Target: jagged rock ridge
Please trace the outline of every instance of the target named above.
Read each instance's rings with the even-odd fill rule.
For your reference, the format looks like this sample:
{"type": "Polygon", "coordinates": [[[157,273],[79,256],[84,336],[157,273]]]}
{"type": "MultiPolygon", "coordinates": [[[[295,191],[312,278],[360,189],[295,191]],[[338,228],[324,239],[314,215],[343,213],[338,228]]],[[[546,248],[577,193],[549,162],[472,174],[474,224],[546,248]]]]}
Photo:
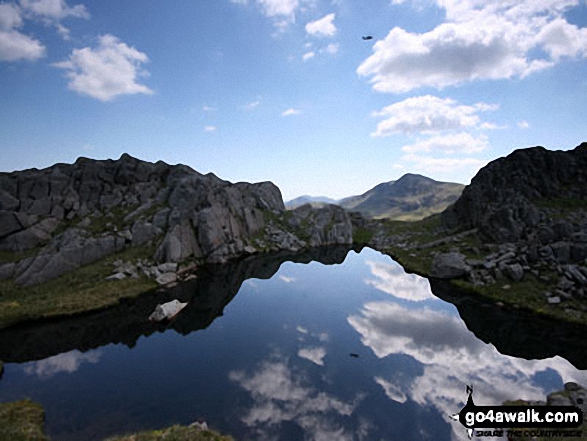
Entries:
{"type": "Polygon", "coordinates": [[[352,243],[352,229],[349,216],[340,208],[332,206],[322,208],[318,217],[323,222],[319,225],[310,222],[317,215],[303,210],[292,217],[307,220],[297,224],[307,231],[295,231],[282,221],[285,209],[279,189],[272,182],[232,184],[211,174],[203,175],[185,165],[169,165],[161,161],[153,164],[123,154],[119,160],[94,160],[80,157],[74,164],[58,164],[42,170],[35,169],[0,174],[0,250],[15,252],[29,251],[30,257],[0,265],[0,280],[14,278],[20,285],[30,285],[46,281],[128,247],[141,246],[151,243],[157,246],[154,258],[157,262],[180,262],[190,258],[203,262],[224,262],[228,259],[259,251],[287,249],[294,250],[309,246],[352,243]],[[295,234],[315,239],[307,243],[295,234]]]}

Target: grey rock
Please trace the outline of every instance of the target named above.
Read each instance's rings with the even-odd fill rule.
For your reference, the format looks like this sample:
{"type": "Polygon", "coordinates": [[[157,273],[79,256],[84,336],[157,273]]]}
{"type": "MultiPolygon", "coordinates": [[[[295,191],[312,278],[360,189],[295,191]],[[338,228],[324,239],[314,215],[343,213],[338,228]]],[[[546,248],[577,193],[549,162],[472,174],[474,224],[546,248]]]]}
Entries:
{"type": "Polygon", "coordinates": [[[157,283],[161,285],[166,285],[177,281],[177,274],[172,272],[167,272],[169,273],[164,273],[160,275],[156,278],[157,283]]]}
{"type": "Polygon", "coordinates": [[[133,224],[131,232],[132,236],[132,240],[133,246],[138,246],[143,245],[148,242],[156,236],[162,231],[150,223],[146,223],[141,221],[138,221],[133,224]]]}
{"type": "Polygon", "coordinates": [[[548,297],[547,300],[548,304],[559,304],[561,301],[560,297],[556,296],[551,296],[553,297],[548,297]]]}
{"type": "Polygon", "coordinates": [[[0,210],[9,212],[17,210],[20,204],[19,200],[11,195],[11,194],[1,189],[0,190],[0,210]]]}
{"type": "Polygon", "coordinates": [[[0,238],[4,237],[19,231],[23,229],[23,225],[18,221],[14,213],[6,211],[0,211],[0,238]]]}
{"type": "Polygon", "coordinates": [[[579,269],[576,265],[566,265],[564,268],[565,273],[567,274],[573,279],[581,285],[586,286],[587,286],[587,278],[579,269]]]}
{"type": "Polygon", "coordinates": [[[169,263],[164,263],[157,266],[157,269],[162,272],[164,273],[167,272],[173,272],[177,271],[178,264],[177,263],[167,262],[169,263]]]}
{"type": "Polygon", "coordinates": [[[164,208],[156,213],[153,218],[153,225],[154,225],[158,228],[162,229],[162,230],[166,228],[168,223],[167,219],[169,214],[171,210],[168,208],[164,208]]]}
{"type": "Polygon", "coordinates": [[[524,275],[524,271],[521,265],[517,263],[516,264],[508,265],[505,267],[505,271],[504,271],[507,276],[515,282],[518,282],[522,280],[524,275]]]}
{"type": "Polygon", "coordinates": [[[11,263],[0,264],[0,281],[12,278],[14,274],[16,265],[15,263],[11,262],[11,263]]]}
{"type": "Polygon", "coordinates": [[[456,278],[466,276],[471,272],[471,267],[466,264],[464,255],[460,253],[441,253],[434,256],[431,272],[431,276],[436,278],[447,279],[456,278]]]}
{"type": "Polygon", "coordinates": [[[573,243],[571,249],[571,258],[573,262],[581,262],[587,259],[587,243],[579,242],[581,243],[573,243]]]}
{"type": "Polygon", "coordinates": [[[110,276],[106,277],[106,280],[122,280],[126,278],[126,276],[124,273],[120,272],[117,273],[110,276]]]}
{"type": "Polygon", "coordinates": [[[560,241],[554,243],[550,245],[552,251],[555,259],[561,264],[565,264],[569,262],[571,257],[571,246],[569,242],[564,242],[560,241]]]}

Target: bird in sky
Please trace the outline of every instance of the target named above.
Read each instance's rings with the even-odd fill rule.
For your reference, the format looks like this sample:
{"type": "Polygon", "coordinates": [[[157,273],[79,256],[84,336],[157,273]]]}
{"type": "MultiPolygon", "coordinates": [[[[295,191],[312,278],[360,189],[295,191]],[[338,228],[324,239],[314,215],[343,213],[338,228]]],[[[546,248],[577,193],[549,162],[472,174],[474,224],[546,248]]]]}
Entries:
{"type": "Polygon", "coordinates": [[[373,39],[373,37],[369,35],[370,36],[363,36],[362,39],[365,40],[369,40],[373,39]]]}

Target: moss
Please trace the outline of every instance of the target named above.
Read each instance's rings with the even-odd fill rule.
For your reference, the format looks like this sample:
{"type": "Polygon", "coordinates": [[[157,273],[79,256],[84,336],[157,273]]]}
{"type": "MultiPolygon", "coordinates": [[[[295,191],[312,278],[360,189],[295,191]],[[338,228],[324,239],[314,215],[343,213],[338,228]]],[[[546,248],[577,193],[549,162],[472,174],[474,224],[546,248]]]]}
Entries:
{"type": "Polygon", "coordinates": [[[367,228],[355,228],[353,231],[353,242],[354,244],[363,245],[367,244],[372,239],[374,235],[373,231],[367,228]]]}
{"type": "Polygon", "coordinates": [[[118,253],[47,282],[30,287],[21,287],[11,280],[0,282],[0,329],[23,321],[74,314],[103,308],[117,304],[120,299],[128,297],[134,297],[156,287],[156,282],[143,276],[138,279],[126,279],[119,281],[109,281],[104,279],[113,272],[113,261],[118,260],[133,261],[139,258],[150,258],[155,250],[151,247],[134,247],[122,252],[118,253]]]}
{"type": "Polygon", "coordinates": [[[117,437],[108,438],[106,441],[188,441],[233,441],[232,437],[220,435],[219,433],[208,430],[201,430],[195,427],[188,427],[176,425],[165,429],[141,432],[134,434],[117,437]]]}
{"type": "Polygon", "coordinates": [[[49,439],[44,432],[44,410],[40,405],[28,400],[16,401],[18,402],[4,403],[0,403],[0,440],[21,441],[48,441],[49,439]]]}

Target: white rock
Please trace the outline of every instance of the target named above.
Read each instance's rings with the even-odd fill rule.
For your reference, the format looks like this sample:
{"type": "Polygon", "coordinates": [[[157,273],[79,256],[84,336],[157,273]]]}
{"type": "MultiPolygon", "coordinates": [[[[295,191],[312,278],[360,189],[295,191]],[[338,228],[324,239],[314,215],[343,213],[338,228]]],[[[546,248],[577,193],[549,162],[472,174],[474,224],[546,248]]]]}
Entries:
{"type": "Polygon", "coordinates": [[[106,280],[121,280],[126,278],[126,276],[124,273],[120,272],[107,277],[106,276],[106,280]]]}
{"type": "Polygon", "coordinates": [[[171,319],[177,315],[188,303],[179,302],[176,298],[175,300],[162,304],[157,305],[153,313],[149,316],[149,320],[158,322],[171,319]]]}

